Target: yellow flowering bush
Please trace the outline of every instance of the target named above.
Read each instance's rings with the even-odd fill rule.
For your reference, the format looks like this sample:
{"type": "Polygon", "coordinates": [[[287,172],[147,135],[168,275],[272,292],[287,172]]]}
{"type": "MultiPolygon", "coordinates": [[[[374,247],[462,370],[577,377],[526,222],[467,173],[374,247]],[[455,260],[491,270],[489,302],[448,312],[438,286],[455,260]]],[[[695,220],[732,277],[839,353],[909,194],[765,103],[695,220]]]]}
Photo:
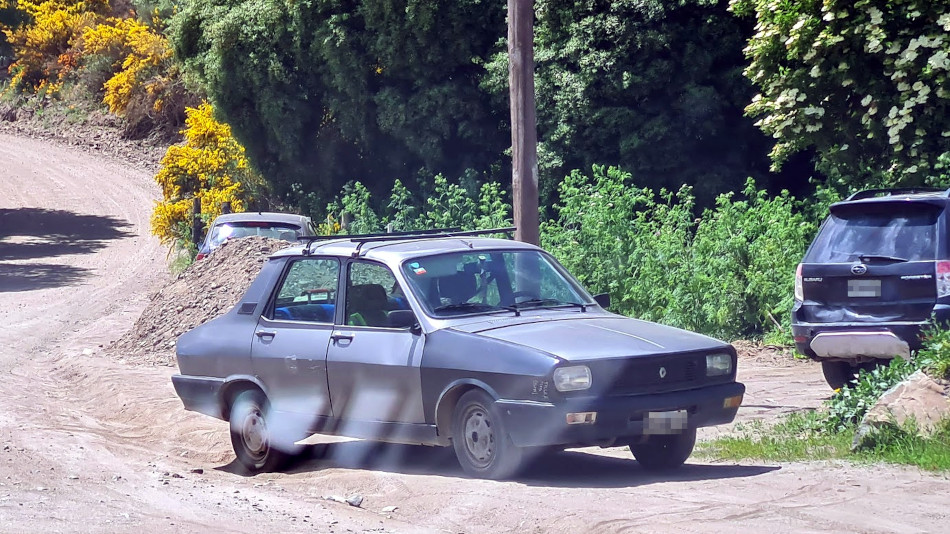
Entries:
{"type": "Polygon", "coordinates": [[[233,138],[229,125],[214,120],[212,106],[206,102],[195,108],[186,108],[186,128],[181,131],[185,138],[184,145],[170,146],[161,162],[161,168],[155,178],[162,190],[163,200],[157,204],[151,219],[152,231],[164,244],[182,243],[188,239],[188,230],[191,219],[192,198],[200,198],[202,217],[208,220],[220,215],[223,202],[230,202],[233,212],[244,211],[252,197],[252,192],[263,186],[263,179],[249,166],[244,147],[233,138]]]}
{"type": "Polygon", "coordinates": [[[10,87],[17,91],[55,92],[64,78],[76,65],[75,57],[71,52],[83,30],[96,24],[101,18],[101,12],[109,7],[107,0],[48,0],[40,2],[29,0],[17,0],[15,7],[29,16],[27,22],[16,28],[4,28],[3,32],[14,50],[15,60],[9,67],[11,78],[10,87]]]}
{"type": "Polygon", "coordinates": [[[83,50],[86,55],[98,54],[112,59],[114,74],[104,85],[105,94],[102,101],[108,105],[110,112],[124,116],[134,97],[138,96],[146,99],[153,110],[160,111],[162,93],[168,82],[167,75],[172,54],[166,38],[152,30],[148,25],[134,18],[119,19],[110,18],[100,24],[86,29],[83,34],[83,50]]]}

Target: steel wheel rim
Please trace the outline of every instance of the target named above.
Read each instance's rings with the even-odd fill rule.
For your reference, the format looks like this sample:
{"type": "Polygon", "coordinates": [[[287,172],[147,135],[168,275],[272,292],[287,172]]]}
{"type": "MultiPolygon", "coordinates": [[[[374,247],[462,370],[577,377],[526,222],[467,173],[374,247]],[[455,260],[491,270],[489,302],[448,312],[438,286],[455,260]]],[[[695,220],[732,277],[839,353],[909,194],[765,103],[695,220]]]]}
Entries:
{"type": "Polygon", "coordinates": [[[258,459],[262,458],[266,455],[268,446],[267,442],[266,427],[264,418],[259,410],[253,409],[244,419],[241,434],[243,444],[247,451],[253,456],[258,459]]]}
{"type": "Polygon", "coordinates": [[[485,468],[491,464],[495,453],[495,437],[490,416],[482,406],[476,406],[469,409],[464,419],[463,438],[467,455],[476,467],[485,468]]]}

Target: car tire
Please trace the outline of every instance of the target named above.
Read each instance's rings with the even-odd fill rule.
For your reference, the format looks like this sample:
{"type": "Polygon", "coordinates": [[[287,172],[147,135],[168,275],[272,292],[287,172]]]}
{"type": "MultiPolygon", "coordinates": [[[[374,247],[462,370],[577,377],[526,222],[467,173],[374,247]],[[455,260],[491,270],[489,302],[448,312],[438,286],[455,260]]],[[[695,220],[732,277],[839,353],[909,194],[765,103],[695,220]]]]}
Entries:
{"type": "Polygon", "coordinates": [[[666,471],[680,467],[691,455],[696,441],[696,429],[692,428],[677,434],[651,435],[643,437],[641,441],[629,443],[629,449],[635,458],[644,470],[655,472],[666,471]]]}
{"type": "Polygon", "coordinates": [[[454,410],[452,441],[456,456],[464,472],[473,477],[498,480],[511,477],[517,472],[522,462],[523,450],[512,443],[500,413],[491,397],[481,390],[473,390],[462,395],[454,410]]]}
{"type": "Polygon", "coordinates": [[[848,387],[853,387],[857,378],[858,374],[862,367],[858,366],[853,366],[850,362],[844,361],[821,361],[822,371],[827,384],[833,389],[836,390],[848,387]]]}
{"type": "Polygon", "coordinates": [[[292,456],[272,446],[272,438],[268,432],[268,403],[265,395],[257,390],[246,390],[237,395],[231,405],[229,421],[231,442],[238,462],[251,474],[274,471],[284,467],[292,456]]]}

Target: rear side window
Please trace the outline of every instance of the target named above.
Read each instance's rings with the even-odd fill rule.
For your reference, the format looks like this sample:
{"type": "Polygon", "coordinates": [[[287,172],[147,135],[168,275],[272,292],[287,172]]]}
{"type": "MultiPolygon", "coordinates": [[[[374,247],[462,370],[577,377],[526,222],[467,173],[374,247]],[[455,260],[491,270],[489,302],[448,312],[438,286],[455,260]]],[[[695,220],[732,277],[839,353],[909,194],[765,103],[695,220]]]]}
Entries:
{"type": "Polygon", "coordinates": [[[938,207],[919,203],[897,209],[892,205],[885,204],[869,209],[865,207],[842,207],[834,211],[826,221],[805,258],[807,263],[843,263],[859,261],[861,256],[873,256],[911,261],[936,260],[936,225],[940,211],[938,207]]]}
{"type": "Polygon", "coordinates": [[[295,261],[291,264],[276,296],[273,307],[268,315],[270,319],[325,323],[333,323],[336,304],[336,294],[340,265],[336,259],[328,258],[306,258],[295,261]]]}

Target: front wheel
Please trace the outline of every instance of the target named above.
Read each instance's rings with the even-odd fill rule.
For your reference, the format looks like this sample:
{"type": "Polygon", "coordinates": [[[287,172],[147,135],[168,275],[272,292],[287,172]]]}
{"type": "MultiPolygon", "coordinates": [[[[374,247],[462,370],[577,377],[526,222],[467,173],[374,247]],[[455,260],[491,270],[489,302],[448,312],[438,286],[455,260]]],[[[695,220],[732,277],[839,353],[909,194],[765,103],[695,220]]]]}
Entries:
{"type": "Polygon", "coordinates": [[[497,480],[507,478],[516,473],[521,464],[523,450],[512,443],[504,424],[492,398],[480,390],[473,390],[463,394],[455,408],[453,420],[453,435],[452,440],[455,453],[463,470],[470,476],[497,480]]]}
{"type": "Polygon", "coordinates": [[[277,470],[287,463],[289,456],[281,451],[273,447],[273,438],[268,429],[267,410],[267,403],[266,398],[262,392],[255,390],[247,390],[236,396],[231,406],[230,413],[230,434],[232,445],[239,463],[249,472],[253,474],[277,470]]]}
{"type": "Polygon", "coordinates": [[[690,456],[694,447],[696,438],[696,429],[692,428],[678,434],[644,436],[642,441],[629,443],[629,447],[633,455],[643,469],[654,472],[670,470],[681,466],[690,456]]]}

